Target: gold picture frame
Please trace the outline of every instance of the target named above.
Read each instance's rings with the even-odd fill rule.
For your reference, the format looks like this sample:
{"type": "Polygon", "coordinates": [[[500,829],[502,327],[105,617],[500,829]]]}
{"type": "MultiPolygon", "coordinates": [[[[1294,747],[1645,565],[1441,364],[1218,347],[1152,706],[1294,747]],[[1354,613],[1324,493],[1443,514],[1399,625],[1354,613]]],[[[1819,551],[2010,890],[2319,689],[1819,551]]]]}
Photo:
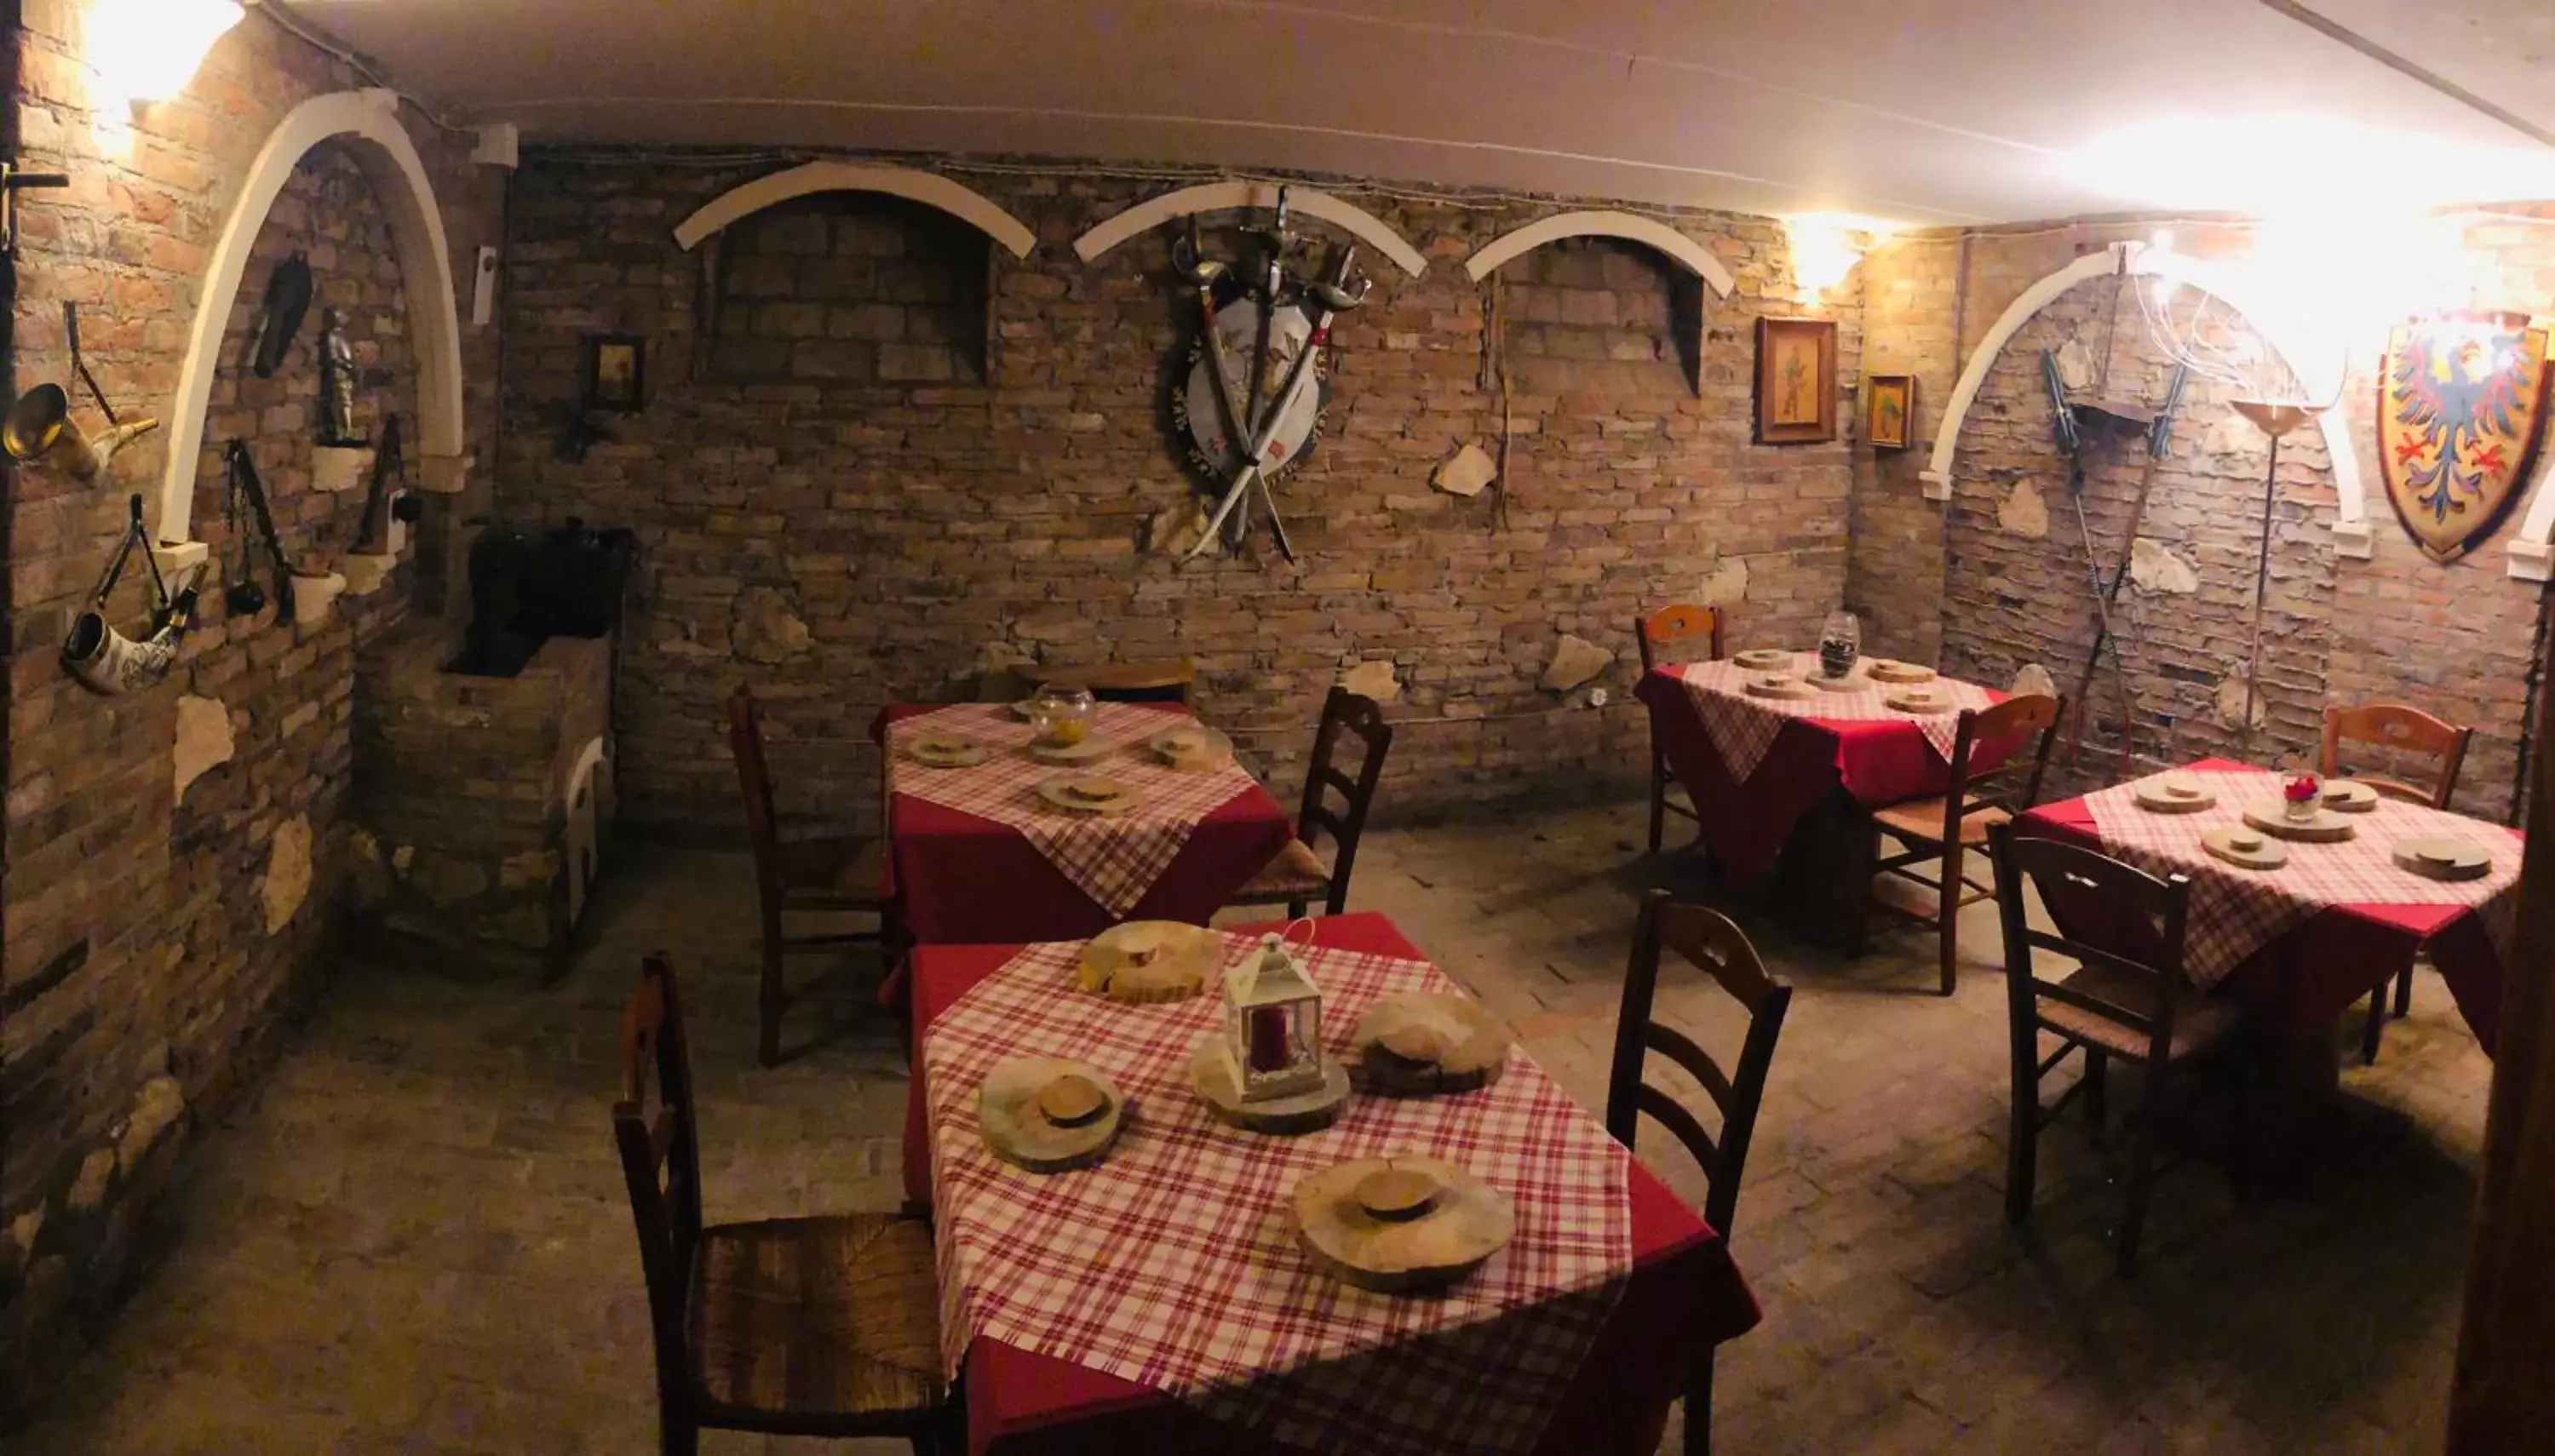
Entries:
{"type": "Polygon", "coordinates": [[[1916,385],[1912,375],[1874,375],[1868,379],[1866,391],[1866,439],[1876,449],[1901,450],[1911,447],[1916,385]]]}
{"type": "Polygon", "coordinates": [[[1795,444],[1833,441],[1837,436],[1837,326],[1834,320],[1766,317],[1758,319],[1754,439],[1759,444],[1795,444]]]}

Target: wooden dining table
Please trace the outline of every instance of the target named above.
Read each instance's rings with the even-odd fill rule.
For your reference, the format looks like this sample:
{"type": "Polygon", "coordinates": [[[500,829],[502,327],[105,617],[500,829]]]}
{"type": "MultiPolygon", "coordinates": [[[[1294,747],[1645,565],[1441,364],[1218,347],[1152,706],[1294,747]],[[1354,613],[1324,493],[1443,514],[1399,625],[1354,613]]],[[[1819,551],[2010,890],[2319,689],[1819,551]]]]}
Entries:
{"type": "MultiPolygon", "coordinates": [[[[1814,942],[1857,947],[1863,942],[1877,852],[1870,809],[1948,791],[1948,756],[1960,709],[1985,707],[2007,695],[1980,685],[1942,677],[1925,684],[1943,691],[1949,706],[1940,712],[1906,713],[1887,706],[1891,689],[1862,674],[1843,689],[1819,689],[1800,699],[1760,698],[1745,689],[1752,672],[1730,660],[1655,667],[1637,684],[1636,695],[1648,709],[1652,738],[1696,809],[1703,845],[1725,885],[1764,892],[1777,917],[1814,942]]],[[[2017,746],[2006,743],[1973,749],[1977,768],[1993,768],[2017,746]]],[[[1791,671],[1815,672],[1815,653],[1793,654],[1791,671]]]]}
{"type": "MultiPolygon", "coordinates": [[[[2210,758],[2171,772],[2215,796],[2215,805],[2195,813],[2156,813],[2137,807],[2138,781],[2033,809],[2016,819],[2013,832],[2091,847],[2157,875],[2184,874],[2193,883],[2183,965],[2193,983],[2240,999],[2274,1051],[2329,1050],[2336,1019],[2427,952],[2479,1041],[2490,1055],[2498,1027],[2503,970],[2524,837],[2516,830],[2426,806],[2383,798],[2368,813],[2350,815],[2355,835],[2339,843],[2286,843],[2287,864],[2271,871],[2238,868],[2201,848],[2206,831],[2241,823],[2246,805],[2279,801],[2282,774],[2210,758]],[[2447,836],[2473,845],[2489,856],[2490,873],[2471,881],[2434,881],[2393,863],[2391,847],[2405,838],[2447,836]]],[[[2154,928],[2113,907],[2075,896],[2062,884],[2042,890],[2046,907],[2065,932],[2134,957],[2153,956],[2154,928]]]]}
{"type": "MultiPolygon", "coordinates": [[[[1445,1451],[1647,1456],[1692,1360],[1758,1323],[1758,1308],[1723,1240],[1519,1051],[1491,1087],[1432,1100],[1355,1097],[1336,1126],[1294,1139],[1241,1132],[1214,1121],[1186,1089],[1185,1050],[1218,1023],[1213,994],[1166,1006],[1125,1007],[1070,989],[1078,943],[1039,945],[922,945],[913,956],[913,1070],[904,1160],[910,1195],[933,1208],[940,1264],[944,1355],[965,1391],[970,1450],[983,1456],[1185,1450],[1238,1455],[1352,1448],[1380,1456],[1445,1451]],[[1284,1190],[1302,1173],[1350,1156],[1415,1153],[1454,1160],[1514,1197],[1519,1231],[1511,1246],[1445,1293],[1387,1295],[1353,1289],[1316,1271],[1291,1237],[1284,1190]],[[1128,1127],[1101,1165],[1041,1176],[994,1159],[977,1134],[973,1083],[988,1064],[1019,1054],[1084,1056],[1115,1080],[1129,1101],[1128,1127]]],[[[1454,988],[1382,914],[1362,913],[1315,919],[1306,961],[1326,997],[1325,1041],[1342,1054],[1361,1009],[1388,993],[1454,988]]],[[[1231,931],[1226,953],[1238,957],[1268,925],[1231,931]]]]}
{"type": "Polygon", "coordinates": [[[1021,942],[1089,937],[1125,919],[1162,919],[1204,924],[1287,843],[1292,831],[1285,808],[1244,769],[1199,774],[1159,765],[1145,749],[1147,740],[1188,719],[1179,703],[1098,704],[1093,734],[1114,751],[1084,767],[1125,780],[1140,795],[1134,809],[1109,815],[1068,813],[1039,799],[1038,785],[1064,771],[1027,758],[1031,727],[1009,704],[892,704],[874,722],[871,735],[886,750],[885,810],[890,882],[906,928],[920,944],[1021,942]],[[925,731],[975,739],[989,751],[983,765],[927,769],[901,752],[908,735],[925,731]]]}

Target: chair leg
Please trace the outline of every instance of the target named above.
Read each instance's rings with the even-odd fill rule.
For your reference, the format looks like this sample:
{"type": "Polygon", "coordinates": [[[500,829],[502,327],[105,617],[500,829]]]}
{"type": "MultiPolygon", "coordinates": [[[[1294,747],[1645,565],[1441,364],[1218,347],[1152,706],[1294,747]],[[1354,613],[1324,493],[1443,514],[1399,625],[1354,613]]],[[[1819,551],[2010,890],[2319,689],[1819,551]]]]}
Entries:
{"type": "Polygon", "coordinates": [[[2125,1277],[2133,1274],[2153,1175],[2153,1166],[2162,1092],[2160,1074],[2151,1072],[2146,1105],[2141,1108],[2132,1137],[2126,1208],[2121,1230],[2118,1264],[2120,1274],[2125,1277]]]}
{"type": "Polygon", "coordinates": [[[1654,747],[1651,756],[1649,793],[1649,812],[1647,838],[1647,852],[1654,856],[1660,853],[1663,844],[1666,783],[1662,760],[1654,747]]]}
{"type": "Polygon", "coordinates": [[[759,1030],[759,1061],[765,1067],[777,1066],[781,1058],[780,1032],[784,1009],[783,952],[777,917],[767,917],[762,942],[762,969],[758,998],[759,1030]]]}
{"type": "Polygon", "coordinates": [[[2108,1054],[2089,1046],[2085,1050],[2084,1099],[2093,1125],[2098,1134],[2108,1128],[2107,1105],[2107,1080],[2108,1054]]]}
{"type": "Polygon", "coordinates": [[[699,1428],[682,1414],[669,1410],[661,1410],[661,1456],[697,1456],[699,1445],[699,1428]]]}
{"type": "Polygon", "coordinates": [[[1941,864],[1941,889],[1938,894],[1939,995],[1948,998],[1955,994],[1958,974],[1958,919],[1963,891],[1962,869],[1963,847],[1957,841],[1946,846],[1941,864]]]}
{"type": "Polygon", "coordinates": [[[1308,902],[1302,899],[1295,899],[1287,902],[1287,915],[1289,919],[1297,919],[1305,917],[1308,906],[1308,902]]]}
{"type": "Polygon", "coordinates": [[[1710,1445],[1714,1350],[1707,1349],[1690,1372],[1685,1394],[1683,1448],[1684,1456],[1708,1456],[1710,1445]]]}
{"type": "Polygon", "coordinates": [[[2015,1056],[2011,1126],[2009,1134],[2007,1209],[2008,1222],[2017,1225],[2027,1222],[2033,1197],[2036,1160],[2036,1137],[2040,1121],[2036,1068],[2025,1054],[2015,1056]]]}
{"type": "Polygon", "coordinates": [[[2377,1057],[2386,1012],[2386,985],[2382,982],[2370,994],[2362,1037],[2361,1058],[2365,1065],[2372,1065],[2377,1057]]]}
{"type": "Polygon", "coordinates": [[[2399,1019],[2409,1016],[2414,972],[2413,967],[2407,966],[2397,979],[2392,1014],[2399,1019]]]}

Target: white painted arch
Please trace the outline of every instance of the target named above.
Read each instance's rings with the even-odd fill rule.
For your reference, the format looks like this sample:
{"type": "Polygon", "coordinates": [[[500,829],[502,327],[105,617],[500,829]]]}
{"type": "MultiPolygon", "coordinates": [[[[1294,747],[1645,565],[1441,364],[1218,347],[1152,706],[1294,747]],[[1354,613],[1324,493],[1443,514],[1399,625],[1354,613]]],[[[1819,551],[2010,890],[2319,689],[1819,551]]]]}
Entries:
{"type": "MultiPolygon", "coordinates": [[[[1275,208],[1280,184],[1267,182],[1226,182],[1197,184],[1155,197],[1118,213],[1074,240],[1074,251],[1086,263],[1092,262],[1121,244],[1172,218],[1210,212],[1275,208]]],[[[1412,278],[1423,274],[1427,260],[1394,228],[1375,215],[1335,195],[1309,187],[1289,184],[1284,188],[1289,209],[1330,222],[1373,246],[1412,278]]]]}
{"type": "Polygon", "coordinates": [[[888,165],[816,161],[760,178],[729,190],[688,216],[673,232],[678,246],[687,251],[745,216],[802,196],[829,191],[869,191],[898,196],[953,215],[988,235],[1018,258],[1026,258],[1036,242],[1031,228],[988,197],[938,174],[888,165]]]}
{"type": "Polygon", "coordinates": [[[160,542],[173,546],[190,541],[191,508],[207,408],[228,320],[256,240],[278,195],[303,157],[321,142],[344,137],[389,216],[416,356],[419,453],[428,475],[451,473],[463,450],[459,327],[446,235],[426,168],[398,116],[399,96],[387,88],[326,93],[299,104],[278,124],[257,155],[212,253],[176,387],[157,532],[160,542]]]}
{"type": "MultiPolygon", "coordinates": [[[[2032,284],[1998,316],[1973,352],[1946,405],[1922,478],[1926,499],[1949,500],[1962,425],[1988,375],[2008,341],[2033,315],[2077,284],[2119,272],[2133,277],[2164,277],[2215,296],[2237,310],[2281,355],[2312,397],[2332,397],[2339,390],[2348,363],[2340,354],[2300,343],[2298,326],[2239,271],[2129,240],[2083,256],[2032,284]]],[[[2374,552],[2359,461],[2349,439],[2343,411],[2326,409],[2318,418],[2337,491],[2337,519],[2333,528],[2337,553],[2365,559],[2374,552]]]]}
{"type": "Polygon", "coordinates": [[[1465,264],[1468,274],[1476,283],[1517,256],[1553,242],[1569,237],[1604,236],[1638,243],[1667,256],[1704,280],[1720,298],[1732,293],[1736,280],[1724,264],[1699,242],[1652,219],[1618,211],[1574,211],[1545,218],[1501,236],[1474,254],[1465,264]]]}

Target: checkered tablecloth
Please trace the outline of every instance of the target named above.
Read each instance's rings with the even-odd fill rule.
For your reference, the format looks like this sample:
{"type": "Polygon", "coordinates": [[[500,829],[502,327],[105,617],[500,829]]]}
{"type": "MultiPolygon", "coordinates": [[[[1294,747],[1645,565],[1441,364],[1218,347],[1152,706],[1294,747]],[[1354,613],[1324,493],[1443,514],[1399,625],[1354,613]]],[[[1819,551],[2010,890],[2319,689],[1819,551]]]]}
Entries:
{"type": "MultiPolygon", "coordinates": [[[[1452,1452],[1522,1453],[1532,1449],[1618,1299],[1633,1266],[1626,1153],[1520,1049],[1491,1088],[1438,1099],[1354,1098],[1338,1125],[1297,1139],[1246,1134],[1215,1122],[1190,1093],[1185,1068],[1194,1043],[1216,1026],[1220,1002],[1211,994],[1173,1005],[1129,1008],[1069,989],[1078,942],[1031,946],[937,1017],[924,1036],[945,1359],[952,1373],[980,1335],[1154,1387],[1266,1440],[1301,1449],[1405,1456],[1452,1452]],[[1294,1242],[1289,1193],[1300,1176],[1346,1159],[1398,1153],[1437,1156],[1476,1173],[1516,1202],[1515,1242],[1446,1293],[1397,1296],[1359,1291],[1316,1271],[1294,1242]],[[979,1141],[975,1090],[990,1066],[1017,1054],[1080,1055],[1106,1071],[1134,1106],[1111,1159],[1094,1168],[1038,1177],[996,1160],[979,1141]]],[[[1341,1054],[1363,1010],[1387,994],[1455,988],[1426,962],[1317,949],[1306,960],[1325,997],[1324,1039],[1341,1054]]],[[[1251,947],[1250,937],[1228,935],[1228,961],[1251,947]]]]}
{"type": "MultiPolygon", "coordinates": [[[[1883,684],[1860,674],[1840,688],[1816,688],[1808,698],[1767,698],[1747,694],[1743,684],[1754,673],[1727,660],[1693,663],[1670,669],[1683,684],[1709,737],[1727,765],[1733,782],[1745,785],[1764,758],[1786,720],[1797,718],[1836,721],[1904,721],[1915,725],[1940,758],[1948,762],[1957,736],[1959,711],[1988,707],[1995,699],[1985,687],[1940,676],[1922,684],[1883,684]],[[1918,686],[1941,690],[1953,706],[1932,714],[1911,714],[1887,707],[1884,699],[1896,691],[1918,686]]],[[[1816,653],[1801,653],[1788,670],[1808,678],[1818,670],[1816,653]]]]}
{"type": "Polygon", "coordinates": [[[2185,874],[2192,886],[2186,929],[2185,970],[2203,988],[2219,982],[2268,942],[2326,908],[2337,905],[2462,905],[2475,907],[2505,957],[2524,841],[2503,828],[2443,810],[2382,798],[2372,811],[2350,816],[2358,831],[2351,840],[2331,843],[2286,842],[2287,864],[2271,872],[2241,869],[2210,856],[2200,842],[2210,829],[2242,825],[2248,804],[2279,801],[2283,776],[2269,770],[2173,770],[2213,793],[2218,801],[2205,810],[2172,814],[2146,811],[2135,804],[2136,781],[2084,796],[2106,852],[2156,875],[2185,874]],[[2441,834],[2475,844],[2492,859],[2493,873],[2475,880],[2443,883],[2399,868],[2391,860],[2392,845],[2404,838],[2441,834]]]}
{"type": "Polygon", "coordinates": [[[901,719],[888,726],[887,789],[1015,828],[1078,888],[1114,916],[1133,910],[1177,856],[1200,821],[1256,783],[1238,766],[1204,773],[1170,770],[1145,749],[1147,742],[1188,720],[1148,707],[1103,702],[1097,706],[1093,737],[1120,746],[1120,751],[1072,771],[1038,762],[1025,752],[1034,730],[1006,704],[962,704],[901,719]],[[1105,773],[1132,786],[1138,797],[1134,807],[1114,815],[1075,814],[1056,809],[1037,796],[1037,786],[1059,775],[1085,771],[1105,773]],[[964,769],[932,769],[906,758],[901,746],[920,733],[962,734],[988,746],[987,762],[964,769]]]}

